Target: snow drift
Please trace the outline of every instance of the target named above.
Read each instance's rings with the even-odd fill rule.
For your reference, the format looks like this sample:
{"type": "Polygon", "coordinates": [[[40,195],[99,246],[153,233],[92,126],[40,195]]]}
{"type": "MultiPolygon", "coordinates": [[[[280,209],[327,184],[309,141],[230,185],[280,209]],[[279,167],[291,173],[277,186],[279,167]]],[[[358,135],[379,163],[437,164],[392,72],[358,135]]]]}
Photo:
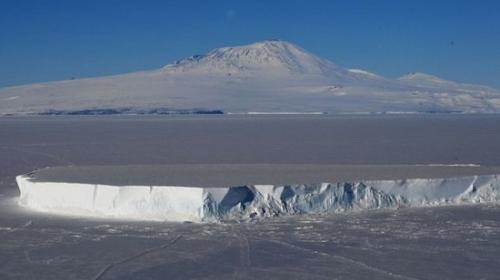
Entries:
{"type": "Polygon", "coordinates": [[[254,218],[287,215],[346,211],[372,209],[482,203],[500,201],[500,181],[497,175],[489,175],[439,179],[417,179],[328,183],[274,186],[276,185],[255,185],[220,188],[187,187],[175,186],[118,186],[56,182],[38,182],[26,175],[16,177],[20,192],[19,204],[34,210],[51,213],[114,218],[171,221],[185,221],[200,222],[224,220],[245,220],[254,218]]]}
{"type": "Polygon", "coordinates": [[[291,43],[279,40],[270,40],[247,45],[215,49],[204,55],[195,55],[167,65],[159,69],[106,77],[79,79],[12,87],[0,89],[0,115],[19,114],[78,114],[160,114],[217,112],[232,113],[263,112],[313,112],[336,113],[399,112],[500,112],[500,91],[489,87],[463,84],[444,80],[427,74],[415,73],[396,79],[389,79],[361,69],[347,69],[321,58],[291,43]]]}

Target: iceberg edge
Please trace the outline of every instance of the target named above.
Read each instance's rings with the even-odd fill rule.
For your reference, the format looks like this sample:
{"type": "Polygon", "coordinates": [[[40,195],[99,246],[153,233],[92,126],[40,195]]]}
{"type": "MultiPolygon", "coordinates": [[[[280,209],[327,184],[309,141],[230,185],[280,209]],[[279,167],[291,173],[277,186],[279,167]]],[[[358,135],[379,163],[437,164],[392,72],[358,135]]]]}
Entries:
{"type": "Polygon", "coordinates": [[[394,209],[404,207],[416,207],[469,204],[500,202],[500,181],[498,175],[487,175],[432,179],[414,179],[346,182],[309,184],[271,185],[250,185],[221,188],[210,188],[183,186],[119,186],[62,182],[40,182],[32,179],[29,174],[17,176],[16,180],[20,190],[19,205],[40,212],[77,216],[140,220],[210,222],[233,220],[241,221],[266,217],[315,213],[355,211],[373,209],[394,209]]]}

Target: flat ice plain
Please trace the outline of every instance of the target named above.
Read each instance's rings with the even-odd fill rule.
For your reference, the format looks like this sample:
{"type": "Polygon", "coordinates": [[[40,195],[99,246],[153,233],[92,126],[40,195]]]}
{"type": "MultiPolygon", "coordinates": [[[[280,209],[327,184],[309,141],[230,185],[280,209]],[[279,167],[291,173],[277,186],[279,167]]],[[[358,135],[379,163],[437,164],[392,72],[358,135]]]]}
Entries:
{"type": "Polygon", "coordinates": [[[210,279],[335,279],[496,279],[500,273],[500,209],[496,204],[371,211],[284,217],[241,223],[202,224],[128,221],[57,216],[33,212],[17,206],[18,192],[14,177],[48,166],[145,165],[281,164],[292,165],[347,165],[358,166],[453,164],[477,164],[489,169],[500,165],[500,116],[480,116],[428,115],[424,116],[373,116],[199,117],[4,118],[0,118],[0,211],[0,279],[210,279]]]}

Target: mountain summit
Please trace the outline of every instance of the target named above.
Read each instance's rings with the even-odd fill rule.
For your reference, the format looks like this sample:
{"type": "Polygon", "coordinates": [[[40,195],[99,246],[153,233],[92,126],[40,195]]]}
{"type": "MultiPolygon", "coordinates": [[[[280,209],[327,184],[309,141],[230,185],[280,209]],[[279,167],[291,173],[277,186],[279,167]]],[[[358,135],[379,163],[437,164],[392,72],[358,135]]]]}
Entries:
{"type": "Polygon", "coordinates": [[[427,113],[431,112],[500,113],[500,91],[488,87],[463,84],[447,81],[431,75],[420,73],[411,74],[398,79],[388,79],[362,69],[345,69],[325,59],[320,58],[293,44],[282,40],[267,40],[247,45],[214,49],[206,54],[192,56],[167,65],[159,69],[114,76],[44,83],[0,89],[0,115],[11,114],[113,114],[117,113],[138,114],[203,113],[247,113],[251,112],[300,113],[427,113]]]}
{"type": "Polygon", "coordinates": [[[327,75],[338,68],[334,63],[321,59],[316,56],[293,44],[282,40],[268,40],[243,46],[218,48],[211,51],[204,55],[197,55],[177,61],[164,67],[165,71],[180,72],[199,72],[203,73],[210,72],[216,72],[234,74],[249,72],[257,73],[261,71],[269,72],[278,75],[298,74],[327,75]]]}

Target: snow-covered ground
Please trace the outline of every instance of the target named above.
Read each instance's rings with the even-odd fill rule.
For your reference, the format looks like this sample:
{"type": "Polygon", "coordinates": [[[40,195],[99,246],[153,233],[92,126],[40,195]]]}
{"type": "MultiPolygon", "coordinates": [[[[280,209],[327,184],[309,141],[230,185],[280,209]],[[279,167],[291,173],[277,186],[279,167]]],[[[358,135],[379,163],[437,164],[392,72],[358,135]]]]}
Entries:
{"type": "Polygon", "coordinates": [[[497,175],[489,175],[435,179],[417,179],[349,182],[309,184],[271,185],[252,185],[223,188],[213,188],[173,186],[118,186],[64,182],[42,182],[32,178],[28,174],[16,177],[20,192],[19,204],[38,211],[59,214],[132,219],[174,221],[189,221],[193,222],[227,220],[245,220],[261,217],[371,209],[468,204],[492,202],[500,202],[500,181],[497,175]]]}
{"type": "Polygon", "coordinates": [[[274,112],[371,113],[391,112],[395,113],[424,112],[450,112],[475,113],[500,112],[500,91],[489,87],[463,84],[444,80],[424,73],[413,73],[397,79],[388,79],[361,69],[346,69],[312,54],[293,44],[278,40],[270,40],[243,46],[219,48],[202,55],[197,55],[168,64],[160,69],[113,76],[62,81],[19,86],[0,89],[0,114],[122,114],[223,113],[274,112]]]}
{"type": "MultiPolygon", "coordinates": [[[[271,164],[357,164],[379,165],[384,164],[421,164],[417,169],[436,162],[443,164],[424,168],[443,169],[443,165],[462,164],[452,168],[481,169],[491,166],[500,166],[500,115],[327,116],[186,116],[169,118],[121,116],[99,117],[72,117],[0,118],[0,237],[0,279],[235,279],[371,279],[497,279],[500,274],[500,204],[489,204],[352,211],[327,215],[292,215],[241,223],[173,223],[109,219],[77,218],[33,211],[17,205],[19,193],[14,176],[49,166],[75,166],[163,164],[168,165],[201,163],[206,164],[226,163],[230,166],[263,162],[271,164]]],[[[451,177],[472,175],[459,173],[445,175],[451,177]]],[[[377,175],[363,168],[363,175],[377,175]]]]}

